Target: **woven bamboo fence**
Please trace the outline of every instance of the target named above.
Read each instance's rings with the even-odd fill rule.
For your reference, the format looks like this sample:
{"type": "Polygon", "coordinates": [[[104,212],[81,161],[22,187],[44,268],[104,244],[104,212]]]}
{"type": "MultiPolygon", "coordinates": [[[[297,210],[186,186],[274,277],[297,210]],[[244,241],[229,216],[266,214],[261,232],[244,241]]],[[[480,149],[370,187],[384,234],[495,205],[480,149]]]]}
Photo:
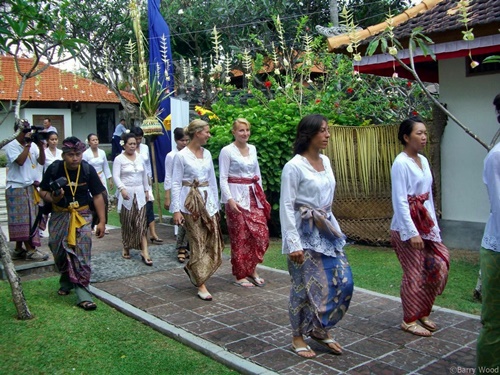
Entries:
{"type": "Polygon", "coordinates": [[[330,126],[330,141],[325,153],[330,159],[337,183],[332,210],[340,225],[343,232],[352,240],[381,245],[390,243],[390,224],[393,213],[391,197],[391,181],[390,174],[392,164],[395,158],[401,151],[402,147],[397,138],[398,126],[390,125],[378,126],[355,127],[343,126],[330,126]]]}

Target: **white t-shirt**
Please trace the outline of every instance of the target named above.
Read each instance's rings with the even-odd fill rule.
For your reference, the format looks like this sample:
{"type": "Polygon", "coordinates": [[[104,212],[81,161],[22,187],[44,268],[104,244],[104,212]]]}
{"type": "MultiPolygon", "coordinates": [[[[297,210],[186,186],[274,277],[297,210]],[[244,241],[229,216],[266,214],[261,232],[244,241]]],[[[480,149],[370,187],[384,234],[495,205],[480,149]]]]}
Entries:
{"type": "Polygon", "coordinates": [[[6,178],[6,187],[19,188],[23,188],[31,185],[36,181],[40,181],[37,158],[39,157],[39,149],[37,145],[33,143],[30,144],[30,150],[27,158],[25,162],[22,166],[18,165],[15,161],[24,150],[24,146],[19,143],[16,138],[3,147],[7,158],[7,166],[8,170],[6,178]]]}

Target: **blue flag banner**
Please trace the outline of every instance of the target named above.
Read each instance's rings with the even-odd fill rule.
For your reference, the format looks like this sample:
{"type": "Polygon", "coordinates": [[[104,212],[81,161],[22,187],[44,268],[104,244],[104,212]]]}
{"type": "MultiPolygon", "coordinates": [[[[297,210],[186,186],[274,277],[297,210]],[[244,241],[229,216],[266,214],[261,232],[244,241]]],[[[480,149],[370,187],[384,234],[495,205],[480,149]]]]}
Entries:
{"type": "MultiPolygon", "coordinates": [[[[160,12],[160,0],[148,0],[149,47],[149,67],[150,77],[158,77],[161,85],[167,88],[167,93],[174,90],[173,64],[170,43],[170,32],[167,24],[160,12]]],[[[157,137],[154,144],[155,148],[157,173],[158,182],[163,182],[165,177],[165,169],[164,162],[167,153],[171,151],[171,131],[167,132],[163,129],[163,135],[157,137]]],[[[160,113],[159,118],[162,120],[170,114],[170,98],[165,98],[160,105],[160,113]]]]}

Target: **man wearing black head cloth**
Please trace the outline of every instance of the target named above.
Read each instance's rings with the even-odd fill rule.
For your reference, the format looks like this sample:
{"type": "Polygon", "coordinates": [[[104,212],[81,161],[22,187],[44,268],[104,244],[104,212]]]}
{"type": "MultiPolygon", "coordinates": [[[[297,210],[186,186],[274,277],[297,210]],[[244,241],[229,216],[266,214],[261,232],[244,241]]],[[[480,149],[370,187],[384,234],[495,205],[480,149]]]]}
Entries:
{"type": "Polygon", "coordinates": [[[85,144],[75,137],[68,137],[62,143],[62,161],[58,160],[52,163],[45,173],[40,186],[40,194],[45,201],[52,204],[52,212],[49,224],[49,246],[53,254],[55,263],[61,273],[59,295],[63,296],[68,295],[73,288],[77,296],[77,305],[85,310],[95,310],[96,306],[88,289],[91,274],[90,261],[92,240],[91,235],[92,213],[89,206],[92,201],[100,221],[96,229],[96,237],[103,238],[105,230],[105,220],[104,201],[102,193],[106,191],[95,169],[85,161],[82,161],[82,154],[86,148],[85,144]],[[54,186],[57,180],[62,187],[54,186]],[[60,177],[64,177],[66,181],[61,182],[60,177]]]}
{"type": "Polygon", "coordinates": [[[21,259],[43,261],[48,259],[48,255],[36,249],[41,245],[38,229],[31,233],[31,229],[37,214],[40,198],[36,186],[40,182],[38,181],[37,165],[45,163],[45,154],[42,141],[35,144],[31,141],[31,126],[27,120],[21,120],[15,124],[14,130],[23,129],[16,138],[4,147],[7,158],[7,168],[6,189],[5,193],[7,206],[9,239],[16,242],[16,247],[12,254],[12,259],[21,259]],[[24,242],[25,248],[21,247],[24,242]]]}

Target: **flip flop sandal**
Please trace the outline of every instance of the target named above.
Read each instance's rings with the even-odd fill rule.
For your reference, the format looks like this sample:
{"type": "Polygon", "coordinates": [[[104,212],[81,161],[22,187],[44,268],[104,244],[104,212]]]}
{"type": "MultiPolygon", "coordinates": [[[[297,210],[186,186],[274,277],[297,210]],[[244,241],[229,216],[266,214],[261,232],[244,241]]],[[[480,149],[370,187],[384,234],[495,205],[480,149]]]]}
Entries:
{"type": "Polygon", "coordinates": [[[296,353],[299,357],[307,359],[315,358],[316,357],[316,353],[309,347],[311,346],[301,347],[296,347],[293,345],[292,344],[292,349],[294,353],[296,353]],[[300,353],[307,353],[305,352],[313,354],[310,356],[301,355],[300,353]]]}
{"type": "Polygon", "coordinates": [[[122,258],[127,259],[131,259],[131,257],[129,251],[122,250],[122,258]]]}
{"type": "Polygon", "coordinates": [[[66,296],[70,294],[70,291],[62,288],[60,288],[57,293],[58,293],[58,295],[62,296],[66,296]]]}
{"type": "Polygon", "coordinates": [[[255,278],[251,276],[247,277],[250,281],[252,283],[256,286],[258,287],[262,287],[265,286],[266,283],[264,279],[260,277],[257,277],[255,278]]]}
{"type": "Polygon", "coordinates": [[[77,306],[87,311],[95,310],[97,307],[98,306],[94,303],[89,301],[84,301],[80,303],[77,306]]]}
{"type": "Polygon", "coordinates": [[[415,335],[424,337],[428,337],[432,336],[432,332],[431,332],[425,328],[419,325],[415,322],[408,324],[402,321],[401,328],[403,331],[411,333],[415,335]]]}
{"type": "Polygon", "coordinates": [[[233,282],[233,284],[240,287],[249,288],[253,288],[255,287],[254,284],[248,281],[243,280],[241,281],[237,281],[233,282]]]}
{"type": "Polygon", "coordinates": [[[340,344],[333,339],[331,338],[322,339],[312,336],[309,337],[318,343],[329,349],[331,353],[336,355],[340,355],[343,353],[341,348],[340,350],[330,346],[330,344],[334,344],[340,347],[340,344]]]}
{"type": "Polygon", "coordinates": [[[433,332],[437,330],[437,327],[435,323],[428,317],[424,317],[420,319],[419,320],[423,327],[427,329],[428,331],[433,332]]]}
{"type": "Polygon", "coordinates": [[[178,251],[177,258],[179,263],[184,263],[187,258],[188,258],[187,250],[185,249],[179,249],[178,251]]]}

